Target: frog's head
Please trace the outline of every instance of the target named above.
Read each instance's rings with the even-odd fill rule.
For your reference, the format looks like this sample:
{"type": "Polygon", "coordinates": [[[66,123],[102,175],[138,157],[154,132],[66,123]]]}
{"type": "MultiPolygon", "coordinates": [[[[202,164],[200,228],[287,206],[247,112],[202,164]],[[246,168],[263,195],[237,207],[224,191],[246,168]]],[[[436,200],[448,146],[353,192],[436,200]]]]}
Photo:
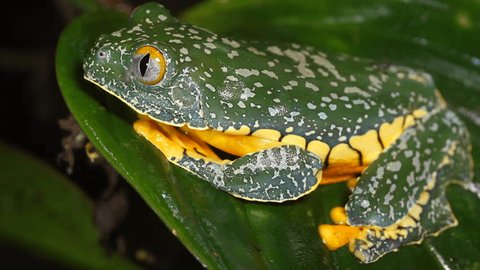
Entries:
{"type": "Polygon", "coordinates": [[[185,58],[179,57],[182,51],[187,49],[180,46],[172,46],[172,33],[166,36],[166,32],[173,32],[178,28],[185,25],[172,16],[166,9],[157,4],[151,3],[140,6],[135,10],[130,19],[129,26],[107,35],[101,35],[84,63],[84,77],[120,99],[140,114],[147,115],[158,121],[172,125],[179,126],[186,124],[195,128],[205,128],[206,126],[203,116],[199,86],[191,77],[196,71],[195,66],[184,63],[185,58]]]}

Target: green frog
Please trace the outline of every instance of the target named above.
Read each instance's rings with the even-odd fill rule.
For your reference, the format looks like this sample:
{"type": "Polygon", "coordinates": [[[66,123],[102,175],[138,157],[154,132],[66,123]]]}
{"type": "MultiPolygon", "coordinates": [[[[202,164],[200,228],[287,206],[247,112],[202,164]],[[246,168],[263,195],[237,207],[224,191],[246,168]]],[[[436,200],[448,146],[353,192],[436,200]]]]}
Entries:
{"type": "Polygon", "coordinates": [[[110,34],[100,36],[84,63],[85,78],[119,99],[138,113],[140,119],[133,124],[135,131],[161,151],[169,161],[208,182],[216,188],[246,200],[278,203],[299,198],[315,190],[320,185],[346,181],[353,191],[345,206],[332,209],[331,215],[334,225],[321,224],[318,232],[327,247],[333,250],[348,244],[352,253],[363,262],[371,262],[405,244],[420,242],[425,236],[434,235],[457,223],[445,196],[445,186],[452,181],[467,182],[472,180],[472,163],[469,134],[463,123],[447,107],[429,74],[403,66],[388,65],[343,54],[328,54],[310,46],[239,40],[219,35],[176,19],[161,5],[149,3],[137,8],[131,16],[128,26],[110,34]]]}

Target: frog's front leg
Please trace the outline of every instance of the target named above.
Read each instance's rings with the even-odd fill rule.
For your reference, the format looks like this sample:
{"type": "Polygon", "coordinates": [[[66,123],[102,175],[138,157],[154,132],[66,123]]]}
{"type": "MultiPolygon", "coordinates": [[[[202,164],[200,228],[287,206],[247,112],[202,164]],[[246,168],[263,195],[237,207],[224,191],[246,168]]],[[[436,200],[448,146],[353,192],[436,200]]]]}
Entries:
{"type": "Polygon", "coordinates": [[[306,151],[298,146],[290,145],[285,145],[277,147],[271,148],[243,156],[231,161],[221,164],[214,162],[198,159],[185,155],[182,159],[178,161],[179,165],[193,172],[209,182],[216,187],[238,197],[249,200],[275,202],[282,202],[288,200],[294,200],[314,190],[317,186],[321,177],[321,162],[318,157],[306,151]]]}
{"type": "Polygon", "coordinates": [[[298,146],[292,145],[281,145],[244,155],[232,161],[220,159],[204,142],[192,139],[184,134],[178,132],[175,128],[164,125],[158,125],[150,120],[139,120],[134,125],[135,130],[161,150],[170,161],[206,180],[214,186],[235,196],[248,200],[272,202],[280,202],[296,199],[314,190],[319,184],[321,177],[322,162],[318,156],[298,146]]]}
{"type": "Polygon", "coordinates": [[[330,249],[336,249],[348,243],[351,252],[363,262],[373,262],[386,253],[394,251],[402,245],[421,242],[425,236],[434,235],[457,224],[445,194],[446,185],[450,183],[467,183],[472,180],[472,162],[470,154],[469,136],[465,127],[453,112],[443,109],[439,109],[417,122],[416,125],[406,130],[396,142],[384,152],[369,166],[358,180],[357,185],[344,208],[333,208],[331,217],[337,225],[319,225],[320,236],[330,249]]]}

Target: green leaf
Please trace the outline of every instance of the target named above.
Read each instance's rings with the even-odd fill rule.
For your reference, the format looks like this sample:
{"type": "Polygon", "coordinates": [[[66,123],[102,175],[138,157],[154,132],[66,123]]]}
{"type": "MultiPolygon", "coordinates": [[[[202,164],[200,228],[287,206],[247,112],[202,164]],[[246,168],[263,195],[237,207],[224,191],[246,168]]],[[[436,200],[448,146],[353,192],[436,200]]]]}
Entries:
{"type": "Polygon", "coordinates": [[[66,178],[45,164],[22,152],[0,142],[0,243],[8,244],[41,255],[50,261],[60,263],[65,266],[76,269],[140,269],[121,257],[107,254],[98,241],[98,234],[93,224],[92,204],[87,197],[66,178]]]}
{"type": "MultiPolygon", "coordinates": [[[[126,105],[82,80],[82,60],[95,38],[101,33],[113,32],[124,25],[126,18],[114,13],[104,13],[100,15],[89,15],[79,18],[66,29],[59,42],[57,53],[57,77],[67,104],[88,137],[109,161],[139,193],[149,205],[197,258],[209,268],[254,269],[295,269],[342,268],[400,269],[408,267],[414,269],[433,268],[460,269],[478,266],[476,256],[480,251],[480,239],[474,231],[480,224],[473,214],[480,211],[479,200],[474,195],[457,188],[449,190],[449,196],[461,225],[419,245],[400,248],[399,252],[389,254],[371,265],[362,265],[344,248],[335,252],[329,252],[318,237],[317,224],[330,222],[328,215],[331,208],[345,203],[348,192],[343,184],[323,186],[311,194],[297,201],[279,205],[244,201],[217,190],[198,178],[167,162],[161,153],[133,132],[132,125],[135,116],[126,105]]],[[[393,1],[382,3],[375,1],[315,1],[243,0],[239,1],[209,1],[185,14],[184,19],[216,32],[247,39],[265,39],[314,45],[322,49],[339,51],[422,68],[432,73],[449,104],[464,118],[474,138],[480,136],[479,117],[479,84],[478,44],[479,31],[477,23],[480,8],[468,2],[457,5],[423,1],[393,1]]],[[[480,144],[474,140],[475,158],[478,164],[480,144]]]]}

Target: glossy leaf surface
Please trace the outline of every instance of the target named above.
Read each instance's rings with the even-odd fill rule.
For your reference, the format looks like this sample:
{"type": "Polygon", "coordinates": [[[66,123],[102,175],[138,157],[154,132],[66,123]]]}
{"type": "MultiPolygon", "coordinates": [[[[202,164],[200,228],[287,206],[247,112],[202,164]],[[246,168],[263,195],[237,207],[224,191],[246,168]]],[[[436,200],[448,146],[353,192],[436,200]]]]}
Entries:
{"type": "MultiPolygon", "coordinates": [[[[310,195],[297,201],[278,205],[243,201],[217,190],[198,178],[168,163],[160,152],[134,133],[131,124],[136,117],[127,106],[82,79],[82,60],[95,38],[101,33],[109,33],[123,26],[126,18],[112,13],[89,15],[76,20],[62,35],[57,53],[57,77],[67,104],[92,142],[140,194],[151,207],[200,261],[211,268],[252,269],[278,269],[361,268],[378,269],[407,267],[417,269],[442,267],[456,269],[478,266],[477,254],[480,250],[480,237],[476,237],[475,229],[480,225],[474,214],[480,212],[480,202],[476,196],[457,187],[449,188],[449,197],[461,225],[421,244],[402,248],[399,252],[389,254],[374,264],[361,265],[345,248],[335,252],[329,252],[318,237],[317,228],[318,223],[331,223],[328,216],[330,208],[345,204],[348,193],[343,184],[320,187],[310,195]]],[[[246,39],[266,39],[281,42],[294,42],[316,46],[324,50],[337,51],[420,68],[432,73],[449,105],[456,110],[468,126],[473,138],[480,137],[480,112],[478,108],[480,93],[480,63],[478,51],[479,40],[478,11],[480,7],[466,2],[456,4],[419,1],[393,1],[381,4],[377,1],[301,1],[245,1],[210,1],[184,14],[183,19],[218,33],[246,39]]],[[[474,140],[474,157],[478,161],[480,144],[474,140]]]]}
{"type": "Polygon", "coordinates": [[[132,263],[118,256],[110,254],[100,246],[97,230],[93,223],[93,206],[90,200],[66,178],[47,165],[24,153],[0,142],[0,243],[6,243],[19,249],[28,251],[49,261],[71,269],[140,269],[132,263]]]}

